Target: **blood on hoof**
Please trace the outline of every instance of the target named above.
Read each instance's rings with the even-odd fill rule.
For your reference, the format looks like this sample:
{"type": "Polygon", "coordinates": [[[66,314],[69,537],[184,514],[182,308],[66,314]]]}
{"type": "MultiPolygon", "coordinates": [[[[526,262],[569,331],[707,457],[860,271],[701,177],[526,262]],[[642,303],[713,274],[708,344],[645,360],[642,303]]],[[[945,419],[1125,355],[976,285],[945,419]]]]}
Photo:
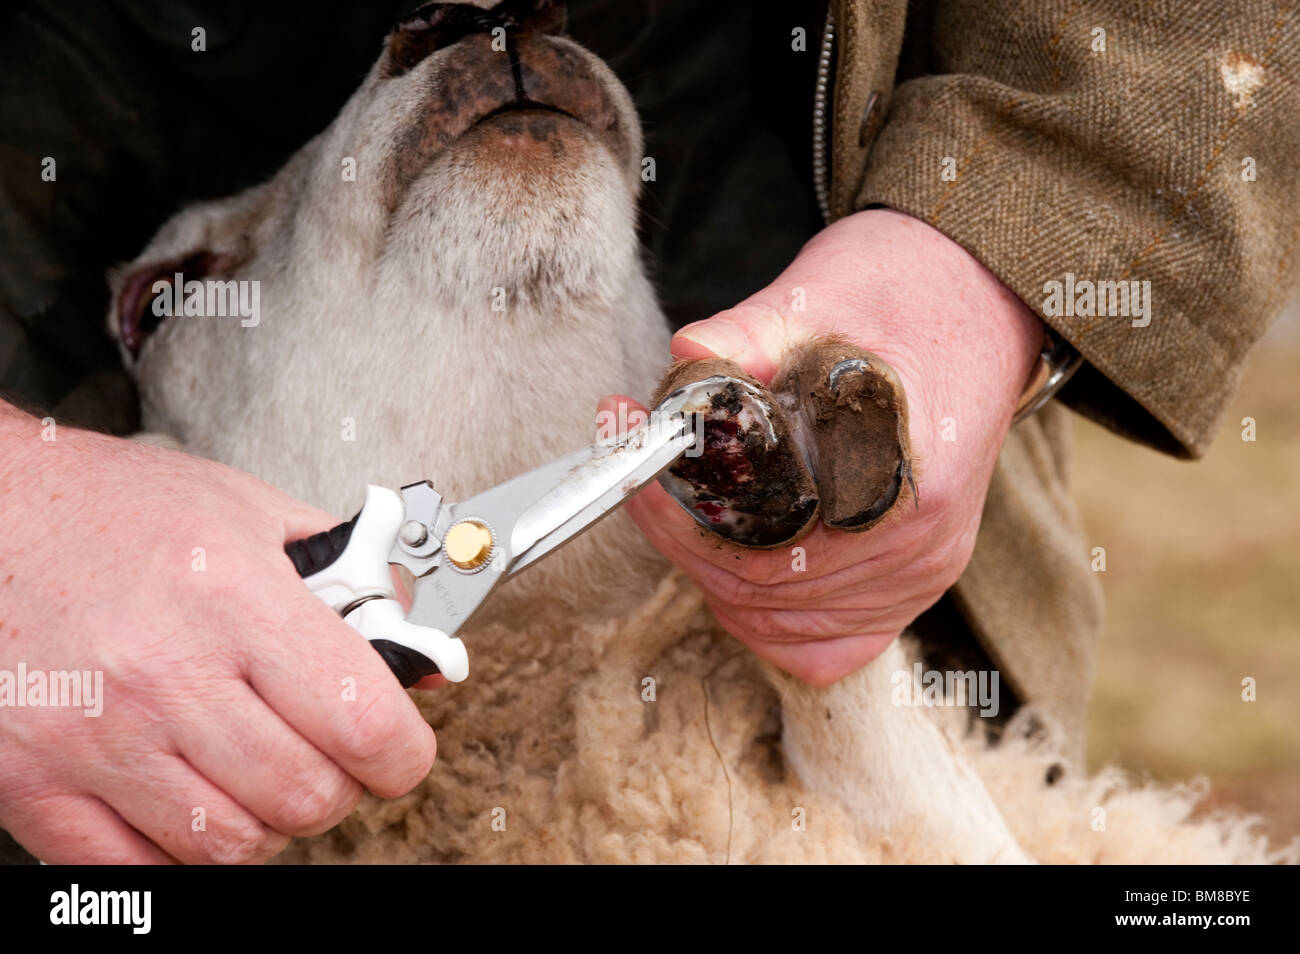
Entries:
{"type": "Polygon", "coordinates": [[[786,355],[770,390],[731,362],[720,359],[679,362],[668,371],[655,396],[656,405],[681,394],[686,385],[695,385],[693,401],[684,411],[701,416],[702,453],[681,458],[660,480],[664,487],[700,525],[734,543],[751,548],[770,548],[789,544],[810,530],[819,514],[826,526],[860,532],[878,524],[902,500],[915,495],[906,398],[896,373],[878,357],[835,337],[800,345],[786,355]]]}

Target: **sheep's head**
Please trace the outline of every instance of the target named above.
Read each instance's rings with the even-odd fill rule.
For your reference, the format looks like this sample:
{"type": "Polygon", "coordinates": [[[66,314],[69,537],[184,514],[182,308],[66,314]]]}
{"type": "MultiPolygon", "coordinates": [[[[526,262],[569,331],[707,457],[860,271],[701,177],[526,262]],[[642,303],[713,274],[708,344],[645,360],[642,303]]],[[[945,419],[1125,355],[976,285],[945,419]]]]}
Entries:
{"type": "Polygon", "coordinates": [[[443,492],[468,494],[591,438],[591,410],[601,393],[647,391],[667,341],[663,320],[642,270],[635,225],[643,140],[630,96],[604,62],[556,32],[562,19],[551,0],[510,0],[495,6],[427,3],[393,28],[369,74],[332,124],[295,154],[272,181],[230,199],[194,205],[167,222],[139,258],[116,274],[110,326],[140,387],[146,428],[170,433],[195,451],[244,467],[325,506],[347,508],[360,480],[438,478],[443,492]],[[344,420],[355,420],[356,446],[339,443],[344,420]],[[327,472],[317,480],[299,476],[303,466],[327,472]]]}

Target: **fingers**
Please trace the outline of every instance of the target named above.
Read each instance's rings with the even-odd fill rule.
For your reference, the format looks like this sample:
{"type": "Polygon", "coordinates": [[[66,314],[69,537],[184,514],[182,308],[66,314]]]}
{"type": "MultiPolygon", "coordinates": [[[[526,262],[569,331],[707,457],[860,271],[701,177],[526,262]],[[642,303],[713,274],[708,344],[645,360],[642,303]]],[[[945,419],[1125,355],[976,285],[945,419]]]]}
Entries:
{"type": "Polygon", "coordinates": [[[271,829],[289,835],[304,836],[322,833],[341,821],[360,801],[362,786],[284,722],[243,682],[231,681],[234,698],[222,700],[222,712],[199,702],[185,712],[186,720],[173,722],[169,733],[185,759],[271,829]],[[215,732],[211,728],[224,723],[223,730],[215,732]]]}
{"type": "Polygon", "coordinates": [[[815,640],[773,641],[758,638],[726,607],[710,603],[715,615],[724,628],[757,655],[778,668],[815,687],[824,687],[861,668],[881,654],[899,634],[900,630],[858,635],[844,635],[815,640]]]}
{"type": "MultiPolygon", "coordinates": [[[[297,614],[290,612],[279,627],[282,651],[268,652],[265,645],[245,654],[245,674],[256,693],[286,725],[376,795],[390,798],[407,792],[429,773],[437,749],[433,733],[380,657],[361,636],[316,599],[298,582],[291,582],[297,614]]],[[[307,536],[338,524],[338,519],[272,490],[276,496],[285,541],[307,536]]],[[[307,824],[313,812],[335,813],[338,804],[325,805],[332,799],[348,800],[336,783],[317,778],[323,788],[310,794],[303,790],[306,800],[300,807],[266,805],[261,808],[274,813],[288,812],[290,824],[307,824]]],[[[395,567],[393,576],[396,599],[409,610],[410,597],[395,567]]],[[[419,681],[417,689],[433,689],[446,685],[446,678],[436,674],[419,681]]],[[[285,570],[293,573],[286,558],[285,570]]]]}
{"type": "Polygon", "coordinates": [[[173,864],[174,860],[126,822],[111,808],[98,798],[87,795],[69,793],[27,802],[14,802],[4,820],[4,826],[29,853],[47,864],[87,865],[96,864],[173,864]],[[49,825],[52,818],[58,818],[57,826],[49,825]]]}
{"type": "MultiPolygon", "coordinates": [[[[893,533],[887,525],[874,528],[869,545],[863,536],[830,532],[819,526],[796,544],[771,551],[745,550],[706,533],[658,484],[648,487],[627,503],[625,510],[658,549],[688,574],[703,589],[721,625],[762,658],[812,685],[828,685],[876,658],[910,621],[911,591],[926,590],[926,583],[904,572],[913,554],[915,533],[893,533]],[[879,580],[893,581],[883,588],[879,580]]],[[[673,337],[672,350],[675,359],[725,358],[735,362],[754,377],[770,385],[788,348],[815,332],[815,326],[790,320],[758,295],[738,307],[682,329],[673,337]]],[[[613,397],[601,402],[601,411],[616,411],[621,398],[613,397]]]]}
{"type": "MultiPolygon", "coordinates": [[[[209,476],[234,491],[244,505],[260,509],[280,521],[279,538],[285,542],[302,538],[329,529],[341,521],[327,512],[298,500],[246,472],[179,454],[189,467],[203,467],[209,476]]],[[[277,529],[273,522],[266,527],[268,534],[273,534],[277,529]]],[[[357,504],[358,509],[363,499],[359,497],[357,504]]]]}
{"type": "Polygon", "coordinates": [[[283,499],[275,509],[282,521],[281,528],[282,539],[287,542],[304,538],[329,529],[341,522],[338,518],[324,511],[300,502],[277,491],[277,495],[283,499]]]}
{"type": "Polygon", "coordinates": [[[703,530],[657,483],[642,491],[625,505],[625,510],[660,551],[708,589],[718,589],[719,595],[735,590],[734,598],[761,601],[768,598],[764,592],[779,590],[780,598],[774,605],[822,600],[831,592],[849,592],[852,583],[893,572],[905,565],[908,556],[888,527],[872,530],[869,551],[864,536],[828,531],[819,526],[796,544],[774,550],[748,550],[729,543],[703,530]],[[796,559],[793,549],[801,548],[804,554],[796,559]]]}
{"type": "Polygon", "coordinates": [[[604,421],[615,426],[615,431],[602,435],[615,438],[625,437],[626,429],[634,427],[638,424],[637,415],[649,415],[649,410],[634,398],[619,393],[602,397],[597,404],[597,420],[598,428],[604,421]]]}
{"type": "MultiPolygon", "coordinates": [[[[404,612],[409,612],[413,601],[401,571],[397,566],[391,568],[396,598],[404,612]]],[[[426,691],[441,688],[448,685],[448,681],[441,673],[421,678],[412,688],[426,691]]]]}
{"type": "Polygon", "coordinates": [[[412,688],[427,691],[442,688],[450,683],[443,675],[437,674],[421,678],[412,688]]]}
{"type": "Polygon", "coordinates": [[[284,600],[286,618],[275,628],[278,638],[244,651],[243,673],[259,697],[299,734],[378,797],[394,797],[406,793],[428,774],[437,751],[433,732],[379,655],[364,639],[294,580],[289,581],[300,590],[284,600]]]}
{"type": "Polygon", "coordinates": [[[101,797],[123,820],[176,860],[197,864],[252,864],[266,861],[287,846],[288,836],[270,829],[180,757],[159,752],[128,767],[119,767],[113,775],[98,780],[101,797]],[[150,779],[150,791],[142,792],[138,782],[141,775],[150,779]]]}
{"type": "Polygon", "coordinates": [[[736,626],[739,635],[767,642],[784,643],[810,643],[822,639],[884,631],[899,632],[912,620],[892,606],[882,608],[858,607],[836,610],[819,607],[810,609],[760,609],[741,603],[724,603],[714,599],[713,604],[722,610],[736,626]]]}
{"type": "Polygon", "coordinates": [[[674,335],[671,344],[672,355],[677,359],[724,358],[734,361],[748,373],[765,383],[770,383],[775,375],[782,355],[788,347],[806,337],[807,331],[787,320],[781,312],[771,306],[751,300],[710,318],[685,326],[674,335]]]}

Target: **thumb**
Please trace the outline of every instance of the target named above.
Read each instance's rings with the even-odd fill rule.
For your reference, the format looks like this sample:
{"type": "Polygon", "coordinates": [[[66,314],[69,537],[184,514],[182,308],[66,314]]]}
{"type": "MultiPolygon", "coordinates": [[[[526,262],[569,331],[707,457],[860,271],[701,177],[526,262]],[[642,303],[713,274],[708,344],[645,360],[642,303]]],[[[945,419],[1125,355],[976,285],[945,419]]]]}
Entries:
{"type": "Polygon", "coordinates": [[[675,359],[723,358],[733,361],[758,380],[770,385],[783,354],[788,347],[808,336],[808,332],[787,318],[777,309],[751,301],[680,329],[671,340],[671,351],[675,359]]]}
{"type": "Polygon", "coordinates": [[[634,430],[649,419],[650,413],[648,409],[634,398],[620,394],[606,395],[598,401],[596,412],[596,423],[598,439],[606,441],[620,441],[626,437],[628,431],[634,430]]]}

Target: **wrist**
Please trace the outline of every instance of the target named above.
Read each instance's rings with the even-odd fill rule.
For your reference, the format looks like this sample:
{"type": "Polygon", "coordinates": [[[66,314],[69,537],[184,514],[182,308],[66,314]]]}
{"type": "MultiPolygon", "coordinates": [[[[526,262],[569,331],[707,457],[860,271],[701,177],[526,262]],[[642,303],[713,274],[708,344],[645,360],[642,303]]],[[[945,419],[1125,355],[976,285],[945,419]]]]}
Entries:
{"type": "Polygon", "coordinates": [[[20,422],[32,420],[31,416],[4,400],[0,398],[0,437],[7,437],[14,433],[20,422]]]}
{"type": "Polygon", "coordinates": [[[41,435],[42,421],[3,400],[0,400],[0,449],[0,474],[6,486],[12,486],[14,477],[30,469],[32,454],[28,449],[39,445],[41,435]]]}
{"type": "Polygon", "coordinates": [[[19,501],[10,505],[18,509],[36,504],[30,489],[52,486],[68,480],[81,481],[97,472],[89,455],[115,445],[127,446],[131,442],[84,430],[61,422],[46,412],[29,413],[0,399],[0,500],[7,488],[19,501]]]}
{"type": "Polygon", "coordinates": [[[1016,424],[1032,415],[1055,396],[1081,366],[1084,358],[1073,346],[1044,322],[1044,338],[1041,352],[1019,401],[1012,423],[1016,424]]]}

